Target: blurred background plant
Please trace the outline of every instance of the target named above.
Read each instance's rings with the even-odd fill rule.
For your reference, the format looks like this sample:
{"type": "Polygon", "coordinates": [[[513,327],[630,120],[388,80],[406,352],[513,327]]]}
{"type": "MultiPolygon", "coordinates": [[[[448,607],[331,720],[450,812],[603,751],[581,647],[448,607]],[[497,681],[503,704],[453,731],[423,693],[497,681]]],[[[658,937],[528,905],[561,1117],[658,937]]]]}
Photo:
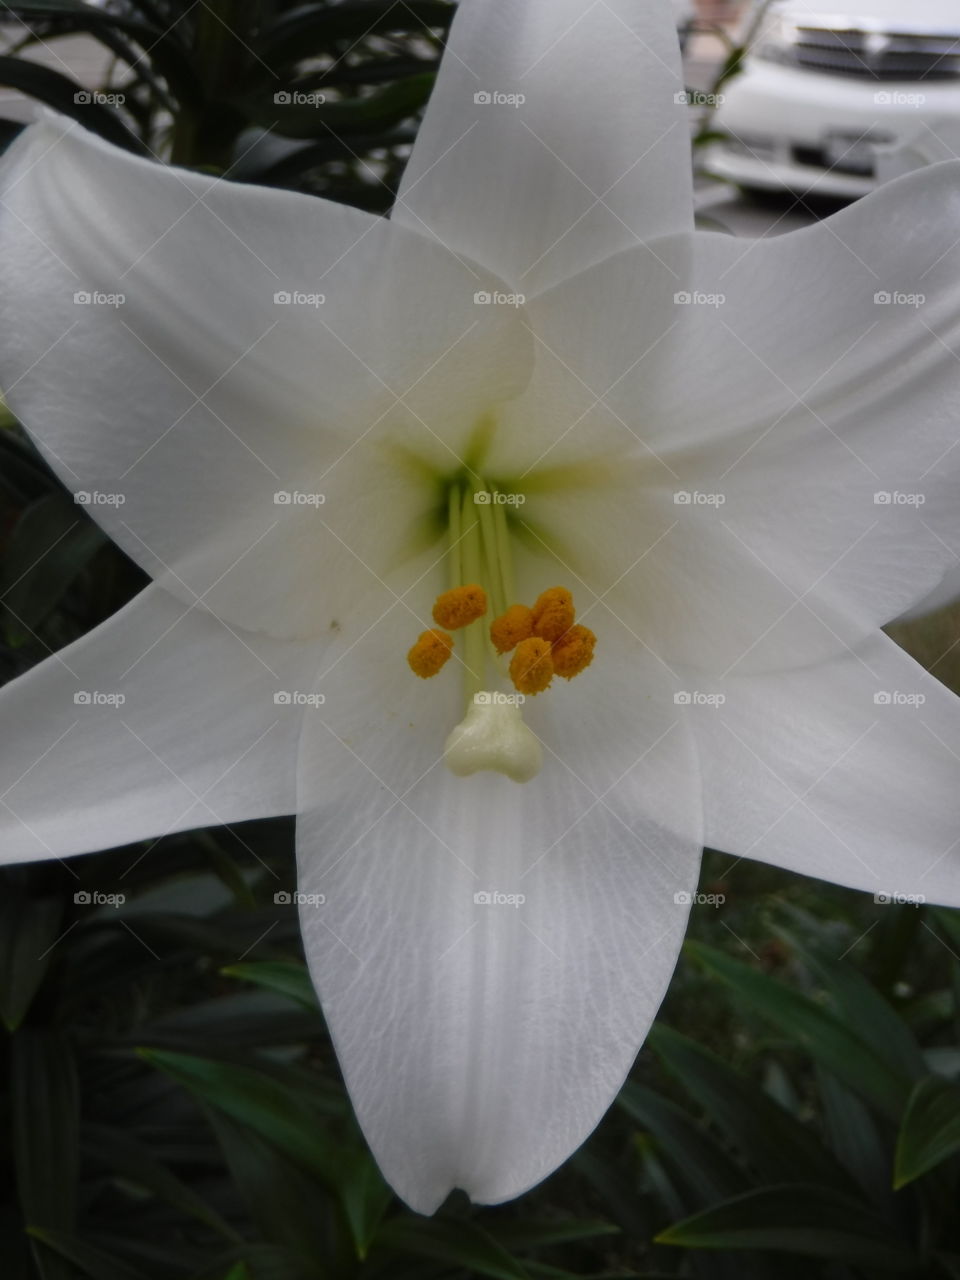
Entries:
{"type": "MultiPolygon", "coordinates": [[[[870,1280],[875,1276],[960,1277],[960,913],[881,901],[710,852],[686,950],[655,1030],[612,1111],[577,1157],[540,1187],[508,1206],[478,1209],[455,1195],[433,1220],[412,1215],[387,1190],[359,1135],[303,964],[297,919],[292,822],[272,821],[172,836],[143,846],[0,871],[0,1126],[0,1255],[4,1280],[409,1280],[688,1277],[725,1280],[870,1280]]],[[[345,0],[294,7],[243,0],[111,0],[97,7],[66,0],[4,5],[8,53],[0,58],[1,81],[132,150],[244,180],[283,186],[381,211],[388,209],[434,75],[451,7],[440,0],[345,0]],[[28,57],[40,41],[48,51],[82,33],[107,51],[96,90],[28,57]]],[[[0,682],[10,679],[107,618],[144,585],[141,575],[64,490],[9,415],[0,422],[0,682]]],[[[960,614],[955,608],[894,635],[952,688],[960,689],[960,614]]]]}
{"type": "MultiPolygon", "coordinates": [[[[229,175],[230,179],[293,188],[385,212],[414,135],[413,119],[428,98],[453,6],[444,0],[358,0],[300,5],[279,0],[108,0],[96,5],[74,0],[28,0],[1,5],[9,52],[0,58],[0,82],[72,118],[112,142],[159,159],[229,175]],[[94,87],[71,78],[68,38],[90,36],[104,51],[100,79],[94,87]],[[29,56],[39,44],[46,55],[42,66],[29,56]]],[[[6,123],[7,138],[18,125],[6,123]]]]}

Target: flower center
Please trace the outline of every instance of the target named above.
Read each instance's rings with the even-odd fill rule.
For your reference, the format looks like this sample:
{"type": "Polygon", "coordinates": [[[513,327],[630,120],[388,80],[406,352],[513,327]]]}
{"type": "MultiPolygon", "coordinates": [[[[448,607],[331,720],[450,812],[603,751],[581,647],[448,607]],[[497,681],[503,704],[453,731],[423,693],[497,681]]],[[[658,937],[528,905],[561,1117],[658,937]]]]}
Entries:
{"type": "Polygon", "coordinates": [[[511,541],[506,508],[510,496],[489,488],[479,479],[451,482],[447,495],[448,589],[438,596],[432,609],[435,628],[422,633],[407,655],[412,672],[425,680],[437,675],[455,653],[454,632],[460,632],[466,718],[447,737],[443,759],[452,772],[462,777],[484,769],[500,772],[516,781],[526,781],[537,775],[543,761],[540,743],[523,720],[520,708],[526,699],[548,690],[555,675],[570,680],[591,663],[597,637],[587,628],[576,623],[572,594],[564,587],[547,587],[530,607],[516,602],[511,541]],[[515,692],[506,692],[490,687],[509,679],[515,692]]]}

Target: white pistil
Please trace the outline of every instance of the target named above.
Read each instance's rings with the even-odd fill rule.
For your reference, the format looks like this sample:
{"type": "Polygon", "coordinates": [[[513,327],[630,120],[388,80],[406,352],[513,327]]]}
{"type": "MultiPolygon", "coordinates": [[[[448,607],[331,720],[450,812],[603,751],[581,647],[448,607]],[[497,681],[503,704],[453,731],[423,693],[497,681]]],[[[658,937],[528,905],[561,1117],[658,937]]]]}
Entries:
{"type": "Polygon", "coordinates": [[[505,695],[481,691],[472,700],[463,721],[452,730],[445,743],[444,762],[455,775],[463,777],[483,770],[499,772],[517,782],[527,782],[538,774],[542,766],[542,751],[539,741],[523,720],[518,706],[505,695]]]}

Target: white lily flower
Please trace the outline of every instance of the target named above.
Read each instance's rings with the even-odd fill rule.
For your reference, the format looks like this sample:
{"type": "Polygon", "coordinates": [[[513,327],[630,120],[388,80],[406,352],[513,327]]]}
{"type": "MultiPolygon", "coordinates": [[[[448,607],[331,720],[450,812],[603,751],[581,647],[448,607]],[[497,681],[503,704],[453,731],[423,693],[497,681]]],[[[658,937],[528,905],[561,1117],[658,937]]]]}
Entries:
{"type": "Polygon", "coordinates": [[[155,582],[116,617],[1,691],[0,856],[9,861],[63,857],[197,826],[296,812],[305,949],[360,1122],[386,1178],[412,1207],[429,1213],[457,1186],[482,1203],[515,1197],[555,1169],[593,1130],[629,1070],[672,976],[705,844],[857,888],[958,904],[960,706],[879,630],[934,589],[960,553],[957,504],[960,164],[907,176],[810,230],[752,243],[693,231],[689,147],[675,32],[667,0],[465,0],[391,220],[296,194],[241,186],[131,158],[68,124],[40,122],[9,151],[0,176],[0,384],[51,465],[155,582]],[[589,669],[521,700],[485,634],[490,617],[561,584],[598,640],[589,669]],[[442,592],[478,583],[489,603],[434,679],[417,679],[406,658],[442,592]]]}

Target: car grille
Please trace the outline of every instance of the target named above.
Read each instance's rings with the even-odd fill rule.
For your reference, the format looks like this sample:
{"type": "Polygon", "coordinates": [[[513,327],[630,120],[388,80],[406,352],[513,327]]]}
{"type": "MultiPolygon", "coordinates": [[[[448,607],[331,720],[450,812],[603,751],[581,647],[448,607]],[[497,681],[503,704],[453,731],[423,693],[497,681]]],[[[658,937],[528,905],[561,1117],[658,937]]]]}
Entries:
{"type": "Polygon", "coordinates": [[[835,29],[798,26],[793,51],[797,64],[813,70],[881,81],[934,81],[960,78],[960,34],[950,35],[879,34],[852,29],[835,29]]]}

